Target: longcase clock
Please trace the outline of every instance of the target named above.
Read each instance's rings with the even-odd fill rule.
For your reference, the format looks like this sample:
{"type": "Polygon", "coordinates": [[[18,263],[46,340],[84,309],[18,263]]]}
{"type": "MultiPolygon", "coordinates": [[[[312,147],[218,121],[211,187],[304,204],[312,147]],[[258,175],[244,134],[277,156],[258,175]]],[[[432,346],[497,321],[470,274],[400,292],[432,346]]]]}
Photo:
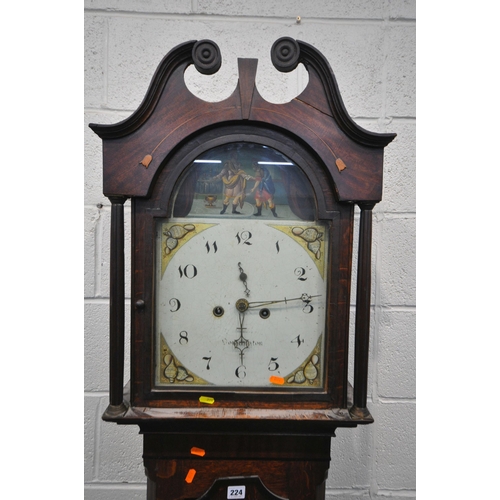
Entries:
{"type": "Polygon", "coordinates": [[[113,125],[89,125],[103,140],[104,194],[111,200],[110,404],[102,418],[121,425],[138,425],[144,439],[143,455],[148,479],[148,500],[243,498],[304,500],[323,499],[330,460],[330,440],[338,427],[354,427],[374,421],[366,406],[367,392],[372,208],[381,200],[383,151],[396,134],[376,134],[358,127],[346,112],[331,69],[324,57],[310,44],[282,37],[271,48],[272,63],[281,72],[290,72],[301,62],[309,73],[309,84],[299,96],[285,104],[270,104],[259,95],[255,85],[257,59],[238,59],[239,81],[232,95],[222,102],[206,102],[192,95],[184,83],[184,72],[191,63],[205,75],[219,70],[222,61],[217,45],[210,40],[190,41],[175,48],[161,61],[142,104],[130,118],[113,125]],[[124,387],[124,259],[123,204],[129,197],[132,203],[131,352],[130,382],[124,387]],[[348,382],[349,322],[354,206],[360,206],[353,387],[348,382]]]}

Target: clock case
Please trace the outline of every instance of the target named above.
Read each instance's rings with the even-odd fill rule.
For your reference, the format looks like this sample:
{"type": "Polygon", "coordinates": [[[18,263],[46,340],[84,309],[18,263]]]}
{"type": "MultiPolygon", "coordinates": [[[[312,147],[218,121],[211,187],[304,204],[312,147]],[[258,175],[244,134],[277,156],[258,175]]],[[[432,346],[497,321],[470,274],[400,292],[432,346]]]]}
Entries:
{"type": "Polygon", "coordinates": [[[286,104],[272,104],[261,98],[255,84],[257,59],[238,59],[239,79],[233,94],[222,102],[206,102],[193,95],[185,85],[184,72],[191,63],[203,74],[212,74],[220,70],[221,58],[217,45],[210,40],[190,41],[175,47],[160,63],[142,103],[130,117],[114,125],[90,124],[91,129],[103,140],[103,192],[111,201],[110,307],[110,403],[102,418],[121,424],[138,424],[142,431],[168,428],[169,432],[197,432],[202,428],[205,433],[282,433],[332,435],[338,426],[350,427],[374,422],[366,406],[367,391],[370,311],[372,209],[382,196],[383,150],[396,136],[365,131],[352,120],[344,107],[333,72],[323,55],[308,43],[281,37],[271,48],[271,58],[276,70],[289,73],[301,62],[309,73],[309,83],[300,95],[286,104]],[[218,146],[236,142],[251,142],[274,148],[295,162],[307,176],[315,193],[317,218],[329,222],[330,232],[326,340],[326,383],[323,391],[273,391],[170,388],[159,390],[154,388],[154,253],[156,220],[171,216],[176,185],[186,168],[202,153],[218,146]],[[124,389],[125,313],[124,241],[124,203],[129,198],[132,204],[131,353],[131,382],[124,389]],[[348,383],[349,341],[349,324],[355,203],[360,209],[353,387],[348,383]],[[211,405],[200,402],[200,395],[214,398],[211,405]]]}

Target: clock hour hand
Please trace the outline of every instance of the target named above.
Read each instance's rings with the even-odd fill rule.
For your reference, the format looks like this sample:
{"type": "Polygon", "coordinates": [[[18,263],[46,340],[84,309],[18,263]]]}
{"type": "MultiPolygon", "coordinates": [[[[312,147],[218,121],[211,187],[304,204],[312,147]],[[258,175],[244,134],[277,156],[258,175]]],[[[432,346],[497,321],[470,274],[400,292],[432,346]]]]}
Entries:
{"type": "Polygon", "coordinates": [[[311,301],[312,298],[318,297],[321,295],[310,295],[303,293],[300,297],[292,298],[285,298],[282,300],[258,301],[248,302],[247,305],[248,308],[258,308],[279,303],[287,303],[292,301],[296,301],[300,300],[307,304],[311,301]]]}
{"type": "Polygon", "coordinates": [[[249,346],[249,342],[244,336],[243,332],[246,328],[243,327],[245,316],[245,311],[239,310],[239,325],[237,328],[240,333],[240,337],[233,342],[234,347],[239,350],[240,360],[243,365],[243,360],[244,352],[249,346]]]}
{"type": "Polygon", "coordinates": [[[236,328],[241,332],[239,333],[243,334],[243,330],[245,329],[243,326],[245,317],[245,313],[243,312],[239,312],[239,326],[236,328]]]}

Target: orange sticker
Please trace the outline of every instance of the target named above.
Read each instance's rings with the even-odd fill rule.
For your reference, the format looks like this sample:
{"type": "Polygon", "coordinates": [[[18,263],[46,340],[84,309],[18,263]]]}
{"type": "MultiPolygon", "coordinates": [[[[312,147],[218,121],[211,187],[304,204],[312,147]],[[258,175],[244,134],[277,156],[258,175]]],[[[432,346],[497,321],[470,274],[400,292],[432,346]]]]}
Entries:
{"type": "Polygon", "coordinates": [[[191,450],[191,454],[203,457],[205,455],[205,451],[206,450],[195,447],[192,447],[191,450]]]}
{"type": "Polygon", "coordinates": [[[282,385],[285,383],[285,379],[282,377],[275,376],[271,376],[270,378],[270,382],[274,384],[282,385]]]}
{"type": "Polygon", "coordinates": [[[186,476],[185,480],[187,483],[191,483],[195,477],[196,471],[195,469],[190,469],[188,472],[187,476],[186,476]]]}

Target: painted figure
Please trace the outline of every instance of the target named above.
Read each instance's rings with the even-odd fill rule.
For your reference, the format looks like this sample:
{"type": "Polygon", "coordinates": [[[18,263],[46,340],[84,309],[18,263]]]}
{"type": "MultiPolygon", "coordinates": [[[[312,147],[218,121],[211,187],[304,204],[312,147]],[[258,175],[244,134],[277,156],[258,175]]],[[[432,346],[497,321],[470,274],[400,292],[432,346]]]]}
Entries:
{"type": "Polygon", "coordinates": [[[221,172],[216,176],[208,181],[220,180],[221,179],[224,185],[224,195],[223,208],[221,214],[225,213],[231,201],[232,201],[232,214],[238,214],[242,213],[237,210],[238,204],[241,209],[243,206],[246,195],[245,189],[247,180],[252,179],[245,171],[241,169],[239,164],[233,159],[226,161],[221,172]]]}
{"type": "Polygon", "coordinates": [[[262,206],[269,208],[275,217],[278,217],[275,206],[273,196],[274,198],[275,188],[274,183],[268,169],[254,162],[252,166],[254,170],[255,174],[254,180],[256,181],[254,186],[250,192],[255,193],[255,197],[257,212],[253,215],[258,216],[262,216],[262,206]]]}

